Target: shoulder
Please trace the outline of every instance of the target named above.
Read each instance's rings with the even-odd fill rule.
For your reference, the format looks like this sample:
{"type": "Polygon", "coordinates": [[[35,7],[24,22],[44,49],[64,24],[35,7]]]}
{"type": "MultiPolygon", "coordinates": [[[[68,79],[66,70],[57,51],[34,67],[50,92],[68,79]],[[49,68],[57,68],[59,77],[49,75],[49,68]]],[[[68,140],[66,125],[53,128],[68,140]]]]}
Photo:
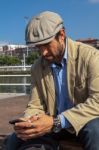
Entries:
{"type": "Polygon", "coordinates": [[[36,59],[34,63],[31,68],[33,70],[37,69],[35,70],[37,70],[39,66],[40,67],[42,62],[42,58],[40,56],[37,60],[36,59]]]}
{"type": "Polygon", "coordinates": [[[74,41],[69,38],[68,37],[69,44],[71,48],[73,47],[77,49],[79,48],[79,50],[83,51],[81,52],[85,51],[83,52],[89,52],[98,51],[97,53],[99,53],[99,52],[96,48],[87,44],[77,41],[74,41]]]}
{"type": "Polygon", "coordinates": [[[74,41],[68,38],[68,56],[73,59],[77,59],[78,58],[86,60],[90,59],[90,57],[95,57],[93,56],[98,57],[99,57],[99,50],[98,50],[95,48],[89,45],[82,43],[83,42],[74,41]]]}
{"type": "Polygon", "coordinates": [[[34,75],[38,76],[41,71],[42,65],[42,58],[40,56],[34,63],[31,68],[31,73],[34,77],[34,75]]]}
{"type": "Polygon", "coordinates": [[[87,66],[87,69],[89,72],[88,76],[91,76],[92,74],[96,75],[99,74],[99,50],[89,45],[81,43],[79,43],[78,55],[80,56],[78,56],[80,61],[81,63],[82,61],[81,66],[83,62],[84,67],[85,66],[87,66]]]}
{"type": "Polygon", "coordinates": [[[78,45],[78,54],[83,58],[87,60],[88,59],[96,57],[95,58],[97,57],[99,60],[99,50],[94,47],[87,44],[86,44],[79,42],[75,42],[75,45],[78,45]]]}
{"type": "Polygon", "coordinates": [[[39,59],[38,58],[32,66],[31,69],[31,73],[37,75],[35,76],[40,76],[38,75],[42,74],[43,71],[47,68],[48,68],[49,65],[47,61],[45,60],[40,56],[39,59]]]}

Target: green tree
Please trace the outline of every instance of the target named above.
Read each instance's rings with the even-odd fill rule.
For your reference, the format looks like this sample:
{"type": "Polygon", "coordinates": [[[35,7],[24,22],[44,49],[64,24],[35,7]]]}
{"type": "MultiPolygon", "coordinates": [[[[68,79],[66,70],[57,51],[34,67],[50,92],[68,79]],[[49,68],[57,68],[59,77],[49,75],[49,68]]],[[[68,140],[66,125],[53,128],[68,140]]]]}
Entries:
{"type": "Polygon", "coordinates": [[[30,54],[29,55],[26,59],[26,62],[28,65],[33,64],[36,59],[38,59],[39,55],[39,53],[34,51],[35,52],[33,52],[30,54]]]}
{"type": "Polygon", "coordinates": [[[0,56],[0,65],[4,65],[5,61],[3,56],[0,56]]]}
{"type": "Polygon", "coordinates": [[[21,60],[18,58],[14,56],[13,57],[11,56],[0,56],[0,65],[17,65],[21,64],[21,60]]]}

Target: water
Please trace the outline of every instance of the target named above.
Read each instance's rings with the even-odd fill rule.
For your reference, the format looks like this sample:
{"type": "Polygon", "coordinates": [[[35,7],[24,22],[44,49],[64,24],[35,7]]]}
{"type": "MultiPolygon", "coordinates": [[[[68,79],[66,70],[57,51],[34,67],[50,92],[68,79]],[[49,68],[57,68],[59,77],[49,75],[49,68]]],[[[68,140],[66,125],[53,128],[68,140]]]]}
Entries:
{"type": "Polygon", "coordinates": [[[30,92],[30,76],[29,75],[27,76],[21,75],[23,76],[18,75],[14,76],[12,75],[8,75],[10,76],[4,75],[6,76],[0,76],[0,93],[24,93],[29,94],[30,92]]]}

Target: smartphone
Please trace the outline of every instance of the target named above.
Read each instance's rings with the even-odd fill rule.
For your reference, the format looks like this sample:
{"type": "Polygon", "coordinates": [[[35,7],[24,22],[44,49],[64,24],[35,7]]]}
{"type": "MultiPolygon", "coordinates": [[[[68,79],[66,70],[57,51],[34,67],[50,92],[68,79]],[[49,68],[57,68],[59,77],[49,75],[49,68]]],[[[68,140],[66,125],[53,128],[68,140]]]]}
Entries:
{"type": "Polygon", "coordinates": [[[9,121],[9,123],[14,125],[16,123],[21,122],[25,122],[25,120],[20,118],[16,118],[18,119],[13,119],[9,121]]]}

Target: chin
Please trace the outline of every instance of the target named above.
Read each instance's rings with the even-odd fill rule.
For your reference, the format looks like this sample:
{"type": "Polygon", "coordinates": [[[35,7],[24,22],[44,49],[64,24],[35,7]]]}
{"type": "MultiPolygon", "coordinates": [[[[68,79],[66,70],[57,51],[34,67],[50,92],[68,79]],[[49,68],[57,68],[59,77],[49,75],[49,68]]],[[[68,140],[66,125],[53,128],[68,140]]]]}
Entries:
{"type": "Polygon", "coordinates": [[[54,60],[50,59],[46,59],[46,61],[50,64],[56,62],[54,60]]]}
{"type": "Polygon", "coordinates": [[[54,61],[53,57],[45,57],[46,60],[50,62],[53,62],[54,61]]]}

